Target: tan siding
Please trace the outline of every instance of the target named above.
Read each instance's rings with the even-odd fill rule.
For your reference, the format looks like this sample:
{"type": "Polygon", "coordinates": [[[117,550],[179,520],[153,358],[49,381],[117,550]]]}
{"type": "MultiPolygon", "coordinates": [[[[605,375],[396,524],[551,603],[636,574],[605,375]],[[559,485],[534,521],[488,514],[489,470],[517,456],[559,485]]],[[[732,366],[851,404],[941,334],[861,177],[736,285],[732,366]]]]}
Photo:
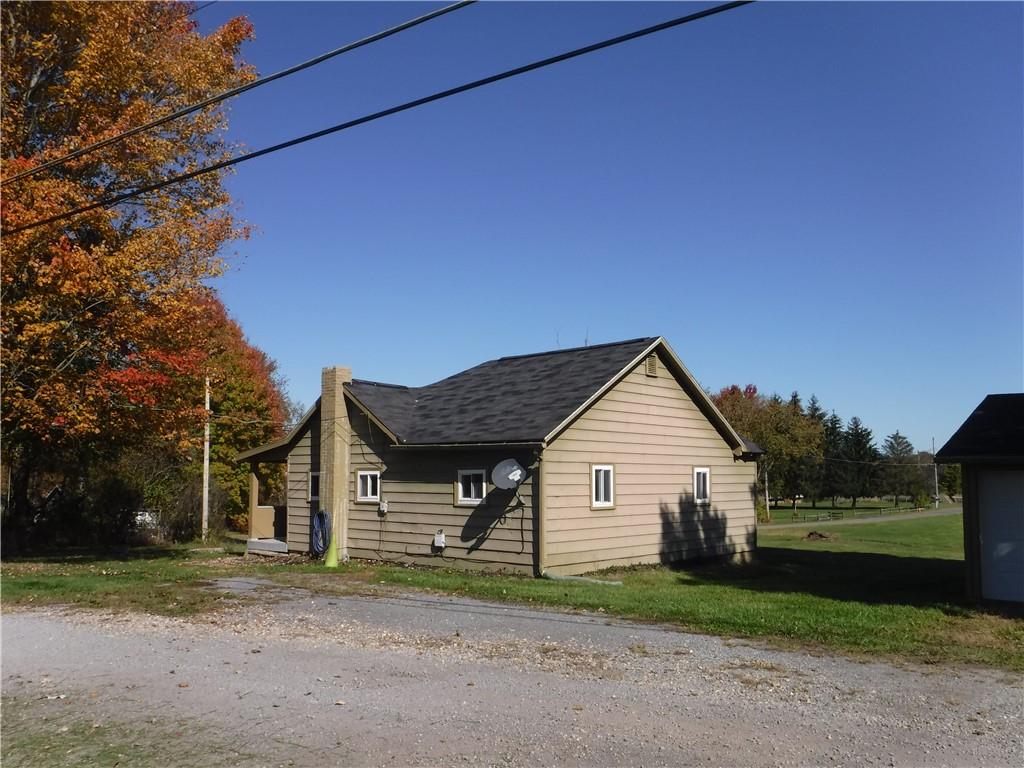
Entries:
{"type": "Polygon", "coordinates": [[[729,446],[659,359],[656,379],[645,375],[643,362],[597,402],[545,450],[544,508],[547,550],[545,565],[557,573],[578,573],[618,565],[731,554],[751,550],[756,538],[756,519],[753,498],[756,465],[736,461],[729,446]],[[612,464],[615,468],[615,508],[590,510],[590,464],[612,464]],[[711,474],[711,507],[701,509],[692,503],[693,467],[709,467],[711,474]]]}
{"type": "Polygon", "coordinates": [[[307,428],[299,436],[288,454],[287,467],[287,542],[289,551],[307,552],[309,548],[310,539],[311,505],[307,500],[308,472],[319,472],[319,451],[320,417],[318,409],[308,421],[307,428]]]}
{"type": "Polygon", "coordinates": [[[531,476],[520,487],[521,506],[513,494],[504,494],[491,486],[489,474],[498,461],[511,456],[528,468],[532,460],[530,455],[502,450],[460,451],[415,451],[394,449],[385,435],[353,407],[349,412],[352,426],[351,449],[349,548],[352,556],[451,565],[454,558],[461,567],[529,571],[533,569],[533,531],[535,515],[531,476]],[[488,496],[480,507],[457,506],[454,502],[454,486],[458,469],[485,469],[488,474],[488,496]],[[381,470],[380,493],[390,506],[386,518],[378,514],[378,504],[357,501],[356,473],[360,470],[381,470]],[[438,529],[444,529],[447,546],[441,559],[430,552],[434,534],[438,529]]]}

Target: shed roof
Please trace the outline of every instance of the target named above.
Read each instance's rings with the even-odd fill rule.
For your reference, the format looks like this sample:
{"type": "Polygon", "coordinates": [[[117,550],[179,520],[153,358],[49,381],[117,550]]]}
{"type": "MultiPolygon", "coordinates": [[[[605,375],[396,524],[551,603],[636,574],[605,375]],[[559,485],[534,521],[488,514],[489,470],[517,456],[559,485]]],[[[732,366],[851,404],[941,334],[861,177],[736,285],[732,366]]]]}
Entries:
{"type": "Polygon", "coordinates": [[[935,459],[937,463],[984,462],[1001,463],[1012,461],[1024,461],[1024,393],[989,394],[937,453],[935,459]]]}

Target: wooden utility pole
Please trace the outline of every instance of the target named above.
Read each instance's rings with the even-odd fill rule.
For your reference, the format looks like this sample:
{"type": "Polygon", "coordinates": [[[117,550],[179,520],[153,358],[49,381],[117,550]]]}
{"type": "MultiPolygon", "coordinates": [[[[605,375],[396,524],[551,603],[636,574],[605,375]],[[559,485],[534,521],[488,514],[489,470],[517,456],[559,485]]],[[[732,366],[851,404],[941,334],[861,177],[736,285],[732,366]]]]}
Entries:
{"type": "Polygon", "coordinates": [[[934,487],[934,508],[938,510],[939,504],[939,490],[937,469],[937,465],[935,462],[935,444],[934,437],[932,437],[932,451],[933,465],[934,487]]]}
{"type": "Polygon", "coordinates": [[[209,479],[210,457],[210,381],[208,375],[205,379],[205,412],[203,458],[202,497],[202,539],[205,543],[208,537],[209,517],[209,479]]]}

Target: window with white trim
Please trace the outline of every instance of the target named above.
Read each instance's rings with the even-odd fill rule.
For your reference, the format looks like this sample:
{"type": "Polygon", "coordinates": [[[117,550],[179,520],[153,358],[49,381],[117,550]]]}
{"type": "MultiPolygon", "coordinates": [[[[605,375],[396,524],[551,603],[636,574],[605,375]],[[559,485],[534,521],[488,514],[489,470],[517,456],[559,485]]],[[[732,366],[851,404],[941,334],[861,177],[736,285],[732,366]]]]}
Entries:
{"type": "Polygon", "coordinates": [[[610,465],[593,465],[591,471],[592,507],[614,507],[614,467],[610,465]]]}
{"type": "Polygon", "coordinates": [[[315,501],[319,500],[320,486],[320,472],[307,472],[307,501],[315,501]]]}
{"type": "Polygon", "coordinates": [[[361,470],[357,472],[357,501],[366,502],[376,502],[380,500],[380,471],[371,471],[361,470]]]}
{"type": "Polygon", "coordinates": [[[710,500],[710,472],[709,468],[694,468],[693,493],[695,503],[708,503],[710,500]]]}
{"type": "Polygon", "coordinates": [[[458,471],[456,486],[456,503],[461,504],[476,505],[482,501],[486,494],[486,470],[480,469],[458,471]]]}

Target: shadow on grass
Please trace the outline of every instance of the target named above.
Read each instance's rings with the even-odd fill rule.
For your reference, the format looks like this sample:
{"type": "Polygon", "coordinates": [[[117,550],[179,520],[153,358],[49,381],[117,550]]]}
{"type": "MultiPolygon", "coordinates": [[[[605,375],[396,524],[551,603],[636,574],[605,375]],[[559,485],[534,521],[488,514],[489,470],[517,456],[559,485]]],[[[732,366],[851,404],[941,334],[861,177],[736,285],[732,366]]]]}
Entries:
{"type": "Polygon", "coordinates": [[[904,557],[870,553],[798,550],[786,548],[759,547],[755,561],[747,564],[710,564],[686,567],[687,577],[678,576],[677,584],[692,588],[712,584],[763,592],[806,594],[831,599],[880,605],[900,605],[938,609],[950,616],[966,616],[980,611],[1015,618],[1024,617],[1024,609],[1009,605],[977,605],[967,600],[964,593],[964,561],[936,558],[904,557]]]}

